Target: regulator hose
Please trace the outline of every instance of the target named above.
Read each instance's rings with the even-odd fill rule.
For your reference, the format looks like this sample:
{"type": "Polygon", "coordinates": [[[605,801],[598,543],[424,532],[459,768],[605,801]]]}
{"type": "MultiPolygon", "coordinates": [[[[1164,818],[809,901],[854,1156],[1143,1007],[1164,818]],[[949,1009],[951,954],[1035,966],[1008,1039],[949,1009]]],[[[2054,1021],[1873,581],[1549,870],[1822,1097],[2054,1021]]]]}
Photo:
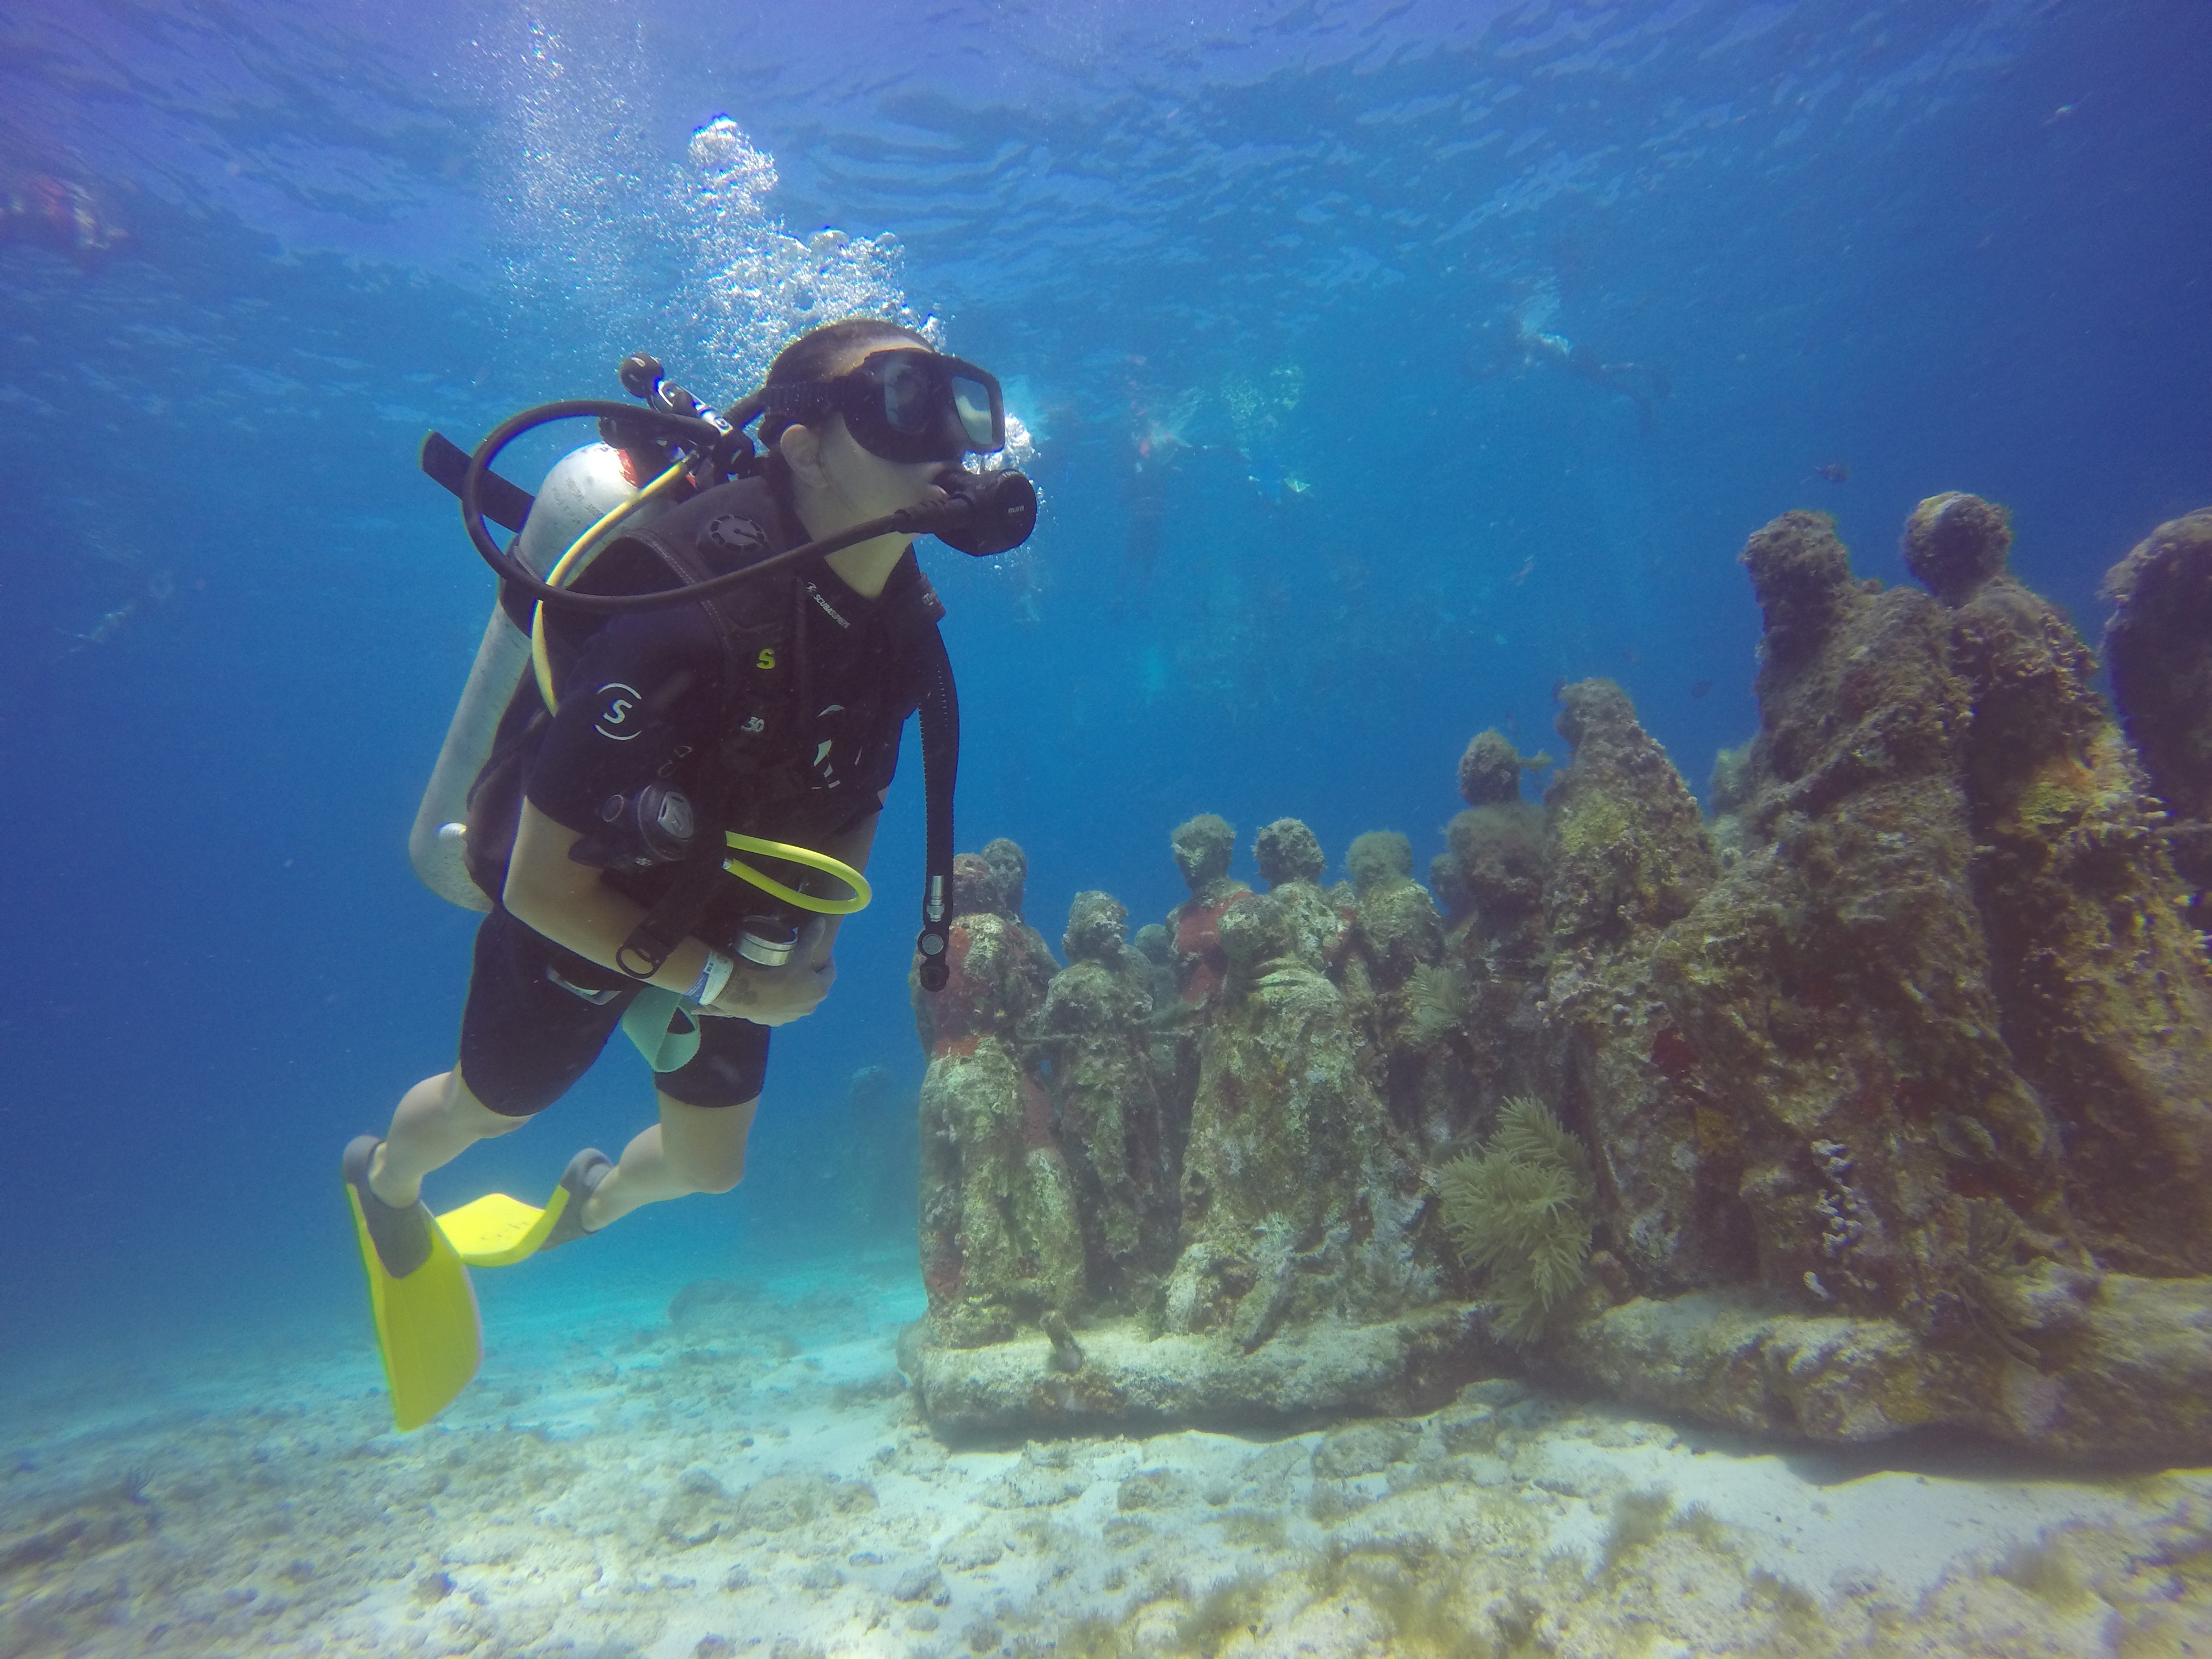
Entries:
{"type": "Polygon", "coordinates": [[[974,473],[950,465],[934,481],[945,493],[940,500],[917,503],[703,581],[636,594],[581,593],[541,579],[493,538],[484,523],[483,498],[492,465],[505,448],[525,433],[561,420],[596,417],[680,444],[695,452],[690,471],[726,474],[751,459],[751,443],[741,426],[758,414],[757,398],[733,407],[725,417],[728,429],[710,421],[611,400],[570,398],[520,411],[493,430],[471,454],[459,493],[464,527],[478,554],[502,580],[540,603],[601,615],[641,611],[708,600],[775,571],[889,533],[933,534],[974,556],[988,556],[1019,544],[1034,527],[1037,499],[1033,484],[1018,471],[974,473]]]}

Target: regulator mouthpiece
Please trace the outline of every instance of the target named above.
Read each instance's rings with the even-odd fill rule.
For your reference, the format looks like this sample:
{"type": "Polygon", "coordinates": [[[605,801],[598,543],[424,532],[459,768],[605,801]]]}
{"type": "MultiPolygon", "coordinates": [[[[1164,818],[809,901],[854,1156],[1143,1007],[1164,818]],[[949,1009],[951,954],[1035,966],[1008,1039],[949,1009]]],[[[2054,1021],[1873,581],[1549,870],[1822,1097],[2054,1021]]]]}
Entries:
{"type": "Polygon", "coordinates": [[[942,516],[943,524],[931,526],[932,533],[955,550],[978,557],[994,556],[1021,545],[1034,531],[1039,503],[1035,486],[1021,471],[1012,470],[977,472],[948,466],[932,481],[948,498],[934,516],[942,516]]]}

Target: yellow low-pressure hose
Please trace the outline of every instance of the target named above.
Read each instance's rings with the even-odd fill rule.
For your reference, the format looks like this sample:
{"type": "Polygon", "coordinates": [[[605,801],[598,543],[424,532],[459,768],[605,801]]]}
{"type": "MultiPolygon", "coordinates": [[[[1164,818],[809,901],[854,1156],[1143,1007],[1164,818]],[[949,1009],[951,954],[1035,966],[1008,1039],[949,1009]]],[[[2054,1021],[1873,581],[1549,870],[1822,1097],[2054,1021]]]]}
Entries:
{"type": "MultiPolygon", "coordinates": [[[[670,489],[683,477],[688,463],[677,462],[641,491],[610,509],[577,538],[548,571],[545,580],[549,586],[560,586],[584,573],[606,535],[633,514],[670,489]]],[[[544,604],[541,600],[533,610],[531,634],[532,662],[539,692],[549,712],[558,711],[545,625],[544,604]]]]}
{"type": "Polygon", "coordinates": [[[866,908],[872,901],[872,890],[861,872],[826,854],[793,844],[765,840],[732,831],[726,834],[726,845],[738,851],[754,853],[798,864],[826,874],[851,890],[848,897],[829,900],[799,891],[734,856],[725,860],[724,870],[782,901],[816,914],[836,915],[852,915],[866,908]]]}

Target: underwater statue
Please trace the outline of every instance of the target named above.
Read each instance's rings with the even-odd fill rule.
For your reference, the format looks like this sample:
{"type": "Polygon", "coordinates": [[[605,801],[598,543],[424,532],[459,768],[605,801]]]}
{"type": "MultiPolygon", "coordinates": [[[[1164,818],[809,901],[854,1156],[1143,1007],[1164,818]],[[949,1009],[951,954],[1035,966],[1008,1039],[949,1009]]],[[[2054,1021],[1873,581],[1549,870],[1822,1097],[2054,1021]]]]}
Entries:
{"type": "Polygon", "coordinates": [[[2212,705],[2212,508],[2162,525],[2107,574],[2104,591],[2116,606],[2104,638],[2106,657],[2124,727],[2162,805],[2147,817],[2157,825],[2179,873],[2192,891],[2187,915],[2199,933],[2212,933],[2212,912],[2206,902],[2212,887],[2212,729],[2203,714],[2212,705]]]}
{"type": "Polygon", "coordinates": [[[2212,992],[2202,917],[2212,760],[2212,514],[2167,524],[2115,569],[2110,649],[2124,727],[2094,690],[2094,660],[2062,614],[2011,576],[2004,510],[1955,492],[1923,501],[1904,532],[1911,588],[1862,580],[1825,514],[1788,513],[1751,536],[1741,557],[1764,616],[1757,734],[1719,760],[1708,819],[1619,685],[1594,678],[1557,689],[1571,758],[1535,804],[1523,779],[1551,764],[1488,731],[1461,758],[1462,811],[1420,887],[1405,836],[1376,830],[1352,841],[1334,888],[1317,840],[1295,818],[1266,825],[1250,848],[1264,893],[1235,876],[1232,826],[1201,814],[1170,837],[1190,896],[1127,945],[1121,906],[1096,892],[1078,900],[1058,969],[1038,947],[994,945],[1002,1102],[1034,1126],[924,1193],[1035,1191],[1045,1146],[1066,1170],[1081,1273],[1040,1231],[1024,1261],[1066,1292],[1011,1302],[983,1344],[939,1284],[907,1358],[930,1421],[947,1435],[1182,1422],[1253,1427],[1317,1411],[1402,1410],[1483,1375],[1512,1374],[1741,1430],[1811,1441],[1860,1441],[1940,1424],[2072,1457],[2212,1455],[2212,992]]]}
{"type": "Polygon", "coordinates": [[[1084,1251],[1072,1176],[1035,1054],[1026,1042],[1026,1022],[1043,1003],[1054,964],[1044,940],[1020,918],[1026,863],[1015,843],[1002,839],[954,861],[954,915],[945,960],[950,979],[933,996],[915,981],[917,1019],[928,1063],[921,1093],[923,1277],[935,1336],[951,1346],[972,1346],[1007,1339],[1021,1324],[1080,1310],[1084,1251]]]}

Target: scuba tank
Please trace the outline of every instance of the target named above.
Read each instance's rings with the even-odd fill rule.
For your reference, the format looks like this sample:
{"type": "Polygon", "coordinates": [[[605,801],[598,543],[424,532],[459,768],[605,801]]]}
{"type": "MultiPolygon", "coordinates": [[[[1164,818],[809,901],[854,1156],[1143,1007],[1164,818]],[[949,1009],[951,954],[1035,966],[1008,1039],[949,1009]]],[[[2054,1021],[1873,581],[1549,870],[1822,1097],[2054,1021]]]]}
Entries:
{"type": "MultiPolygon", "coordinates": [[[[480,912],[489,911],[490,902],[469,875],[465,854],[467,803],[471,787],[489,758],[496,727],[531,659],[530,638],[496,600],[409,835],[409,855],[416,875],[430,890],[453,903],[480,912]]],[[[572,451],[551,468],[527,514],[511,554],[540,578],[587,529],[613,508],[638,494],[624,452],[601,441],[572,451]]],[[[655,516],[658,504],[647,504],[624,522],[635,528],[655,516]]]]}

